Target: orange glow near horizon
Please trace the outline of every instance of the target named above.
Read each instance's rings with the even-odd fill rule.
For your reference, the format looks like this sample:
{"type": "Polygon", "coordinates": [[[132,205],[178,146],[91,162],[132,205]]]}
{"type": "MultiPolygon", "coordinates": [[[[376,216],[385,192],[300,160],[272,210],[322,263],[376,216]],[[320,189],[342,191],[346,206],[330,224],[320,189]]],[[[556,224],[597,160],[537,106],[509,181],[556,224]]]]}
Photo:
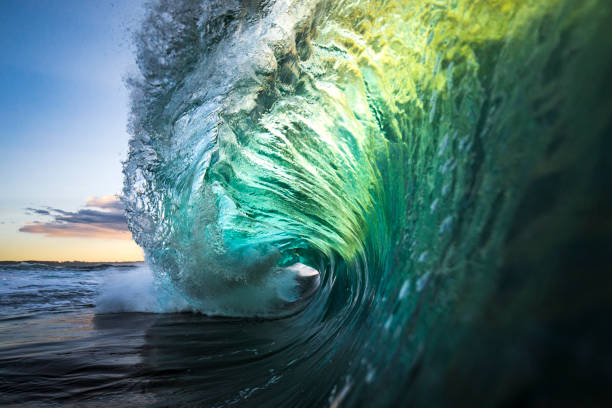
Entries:
{"type": "Polygon", "coordinates": [[[130,231],[122,231],[110,228],[106,228],[102,226],[85,224],[75,224],[70,226],[70,229],[65,229],[47,224],[27,224],[21,228],[21,232],[42,234],[48,237],[66,238],[66,237],[89,238],[101,238],[125,240],[133,240],[130,231]]]}
{"type": "Polygon", "coordinates": [[[36,234],[21,234],[8,238],[0,237],[0,261],[61,261],[104,262],[128,262],[143,261],[144,257],[142,249],[131,239],[80,238],[74,237],[50,238],[36,234]]]}
{"type": "Polygon", "coordinates": [[[142,249],[133,241],[131,233],[128,229],[123,212],[123,205],[117,195],[108,195],[98,197],[92,196],[88,198],[84,209],[69,211],[49,207],[37,208],[26,208],[26,216],[31,216],[43,220],[26,221],[23,225],[19,219],[20,215],[13,215],[14,221],[0,223],[0,261],[70,261],[99,262],[142,261],[144,258],[142,249]]]}

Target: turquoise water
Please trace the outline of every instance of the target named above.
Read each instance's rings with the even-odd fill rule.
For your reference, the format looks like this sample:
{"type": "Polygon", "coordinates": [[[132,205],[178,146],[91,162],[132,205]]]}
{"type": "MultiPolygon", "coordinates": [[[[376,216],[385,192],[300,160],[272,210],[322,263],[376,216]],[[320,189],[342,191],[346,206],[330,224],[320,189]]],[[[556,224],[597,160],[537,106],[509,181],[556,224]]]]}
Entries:
{"type": "MultiPolygon", "coordinates": [[[[273,371],[266,384],[251,383],[247,389],[266,389],[291,406],[346,405],[391,406],[400,402],[443,404],[478,400],[491,405],[542,395],[547,398],[566,381],[549,373],[565,350],[573,350],[574,323],[598,317],[607,298],[603,277],[597,290],[587,271],[605,271],[605,244],[610,236],[608,182],[611,115],[611,5],[604,1],[309,1],[199,2],[155,2],[137,37],[139,76],[131,78],[132,104],[130,155],[125,164],[125,200],[130,227],[156,277],[161,303],[178,296],[204,315],[255,318],[288,318],[282,332],[300,343],[271,351],[264,369],[273,371]],[[562,331],[569,341],[549,353],[541,350],[562,331]],[[514,358],[533,361],[528,369],[515,362],[514,358]],[[384,390],[374,398],[367,393],[384,390]]],[[[242,367],[252,377],[263,376],[260,365],[242,367]]],[[[600,344],[598,335],[587,342],[587,348],[600,344]]],[[[268,329],[269,321],[249,333],[268,329]]],[[[242,385],[240,378],[224,378],[242,385]]]]}

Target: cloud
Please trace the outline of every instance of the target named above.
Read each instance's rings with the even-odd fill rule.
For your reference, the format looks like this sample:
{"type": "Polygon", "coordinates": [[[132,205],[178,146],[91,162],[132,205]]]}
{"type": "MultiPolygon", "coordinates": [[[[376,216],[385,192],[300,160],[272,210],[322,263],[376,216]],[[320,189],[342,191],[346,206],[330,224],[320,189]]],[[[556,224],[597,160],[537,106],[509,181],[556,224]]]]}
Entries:
{"type": "Polygon", "coordinates": [[[86,203],[86,207],[95,207],[103,209],[119,211],[123,212],[125,207],[118,196],[114,195],[107,195],[100,197],[90,197],[86,203]]]}
{"type": "Polygon", "coordinates": [[[26,208],[26,211],[29,213],[41,215],[50,215],[50,213],[48,210],[42,209],[26,208]]]}
{"type": "Polygon", "coordinates": [[[124,207],[119,197],[114,196],[90,197],[85,205],[87,208],[73,212],[55,208],[47,207],[43,209],[35,208],[27,208],[26,211],[33,214],[52,217],[49,222],[33,221],[23,226],[18,230],[22,232],[40,234],[50,237],[108,238],[117,239],[131,239],[131,234],[128,229],[124,213],[124,207]]]}

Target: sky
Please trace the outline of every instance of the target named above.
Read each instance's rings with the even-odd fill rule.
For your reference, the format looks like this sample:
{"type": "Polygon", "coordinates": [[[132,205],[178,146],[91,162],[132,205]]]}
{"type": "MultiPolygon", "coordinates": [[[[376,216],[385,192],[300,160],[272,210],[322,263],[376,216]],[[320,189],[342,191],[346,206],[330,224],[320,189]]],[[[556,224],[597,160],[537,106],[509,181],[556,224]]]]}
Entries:
{"type": "Polygon", "coordinates": [[[117,196],[122,190],[122,162],[126,158],[129,136],[126,130],[129,104],[124,78],[135,69],[131,37],[143,13],[142,0],[4,0],[0,23],[0,260],[35,260],[130,261],[142,259],[142,252],[133,241],[125,223],[122,206],[117,196]]]}

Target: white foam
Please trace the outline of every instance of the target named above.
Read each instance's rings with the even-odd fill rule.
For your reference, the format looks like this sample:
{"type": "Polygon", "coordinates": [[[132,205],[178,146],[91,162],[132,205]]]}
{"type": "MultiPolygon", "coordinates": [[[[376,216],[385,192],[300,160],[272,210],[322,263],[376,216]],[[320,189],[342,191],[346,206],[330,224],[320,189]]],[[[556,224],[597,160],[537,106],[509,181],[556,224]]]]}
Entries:
{"type": "Polygon", "coordinates": [[[300,262],[285,268],[275,267],[258,285],[238,287],[226,292],[217,287],[219,291],[214,298],[194,299],[190,302],[169,282],[165,283],[163,279],[158,279],[147,265],[127,270],[115,269],[109,271],[100,287],[95,308],[97,314],[131,312],[160,313],[174,313],[188,311],[198,311],[213,315],[249,316],[255,315],[263,317],[278,316],[290,314],[303,307],[318,288],[320,283],[319,271],[300,262]]]}
{"type": "Polygon", "coordinates": [[[102,284],[96,302],[95,311],[100,314],[109,313],[134,312],[163,313],[173,313],[191,310],[189,304],[174,291],[169,290],[156,281],[150,268],[146,266],[141,266],[127,271],[118,269],[109,271],[102,284]]]}

